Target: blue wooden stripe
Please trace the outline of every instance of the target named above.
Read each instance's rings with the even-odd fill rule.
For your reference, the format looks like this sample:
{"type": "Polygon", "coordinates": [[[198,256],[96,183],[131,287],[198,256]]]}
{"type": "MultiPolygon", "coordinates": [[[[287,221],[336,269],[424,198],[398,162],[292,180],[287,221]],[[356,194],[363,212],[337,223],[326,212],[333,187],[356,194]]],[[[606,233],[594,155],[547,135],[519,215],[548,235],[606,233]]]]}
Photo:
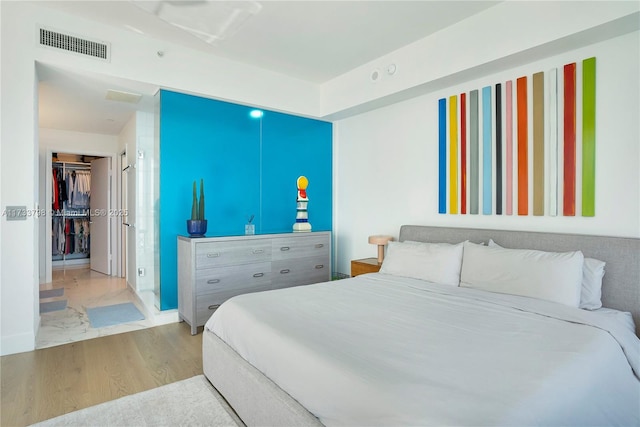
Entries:
{"type": "Polygon", "coordinates": [[[483,199],[483,214],[488,215],[492,214],[492,132],[491,87],[487,86],[482,89],[482,105],[483,127],[483,199]]]}
{"type": "Polygon", "coordinates": [[[438,212],[442,214],[446,213],[446,170],[447,172],[446,163],[446,99],[444,98],[439,99],[439,203],[438,212]]]}

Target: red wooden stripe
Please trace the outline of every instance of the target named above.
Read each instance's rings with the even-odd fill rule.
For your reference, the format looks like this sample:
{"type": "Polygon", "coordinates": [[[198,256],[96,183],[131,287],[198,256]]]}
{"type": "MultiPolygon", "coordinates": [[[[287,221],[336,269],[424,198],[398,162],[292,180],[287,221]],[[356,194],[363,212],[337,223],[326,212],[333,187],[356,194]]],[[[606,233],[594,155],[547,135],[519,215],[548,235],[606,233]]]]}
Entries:
{"type": "Polygon", "coordinates": [[[517,140],[518,184],[518,215],[528,215],[528,138],[527,105],[527,77],[522,77],[517,79],[517,126],[518,124],[517,134],[518,142],[517,140]]]}
{"type": "Polygon", "coordinates": [[[563,197],[563,215],[568,216],[575,216],[576,182],[576,63],[564,65],[564,174],[563,197]]]}
{"type": "Polygon", "coordinates": [[[467,193],[467,170],[466,166],[467,162],[466,139],[466,94],[462,93],[460,96],[461,127],[461,153],[460,162],[461,184],[461,214],[467,214],[467,209],[466,197],[467,193]]]}

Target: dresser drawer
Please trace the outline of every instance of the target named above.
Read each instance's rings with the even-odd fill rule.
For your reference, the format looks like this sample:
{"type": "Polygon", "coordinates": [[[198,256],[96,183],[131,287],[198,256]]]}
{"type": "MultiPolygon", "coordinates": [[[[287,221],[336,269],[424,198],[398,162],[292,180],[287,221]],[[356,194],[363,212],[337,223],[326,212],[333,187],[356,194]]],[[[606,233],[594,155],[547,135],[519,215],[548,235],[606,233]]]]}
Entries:
{"type": "Polygon", "coordinates": [[[330,247],[329,238],[325,235],[317,235],[311,234],[309,235],[299,235],[295,237],[275,238],[272,241],[272,261],[283,260],[298,258],[315,257],[330,257],[330,247]]]}
{"type": "Polygon", "coordinates": [[[276,261],[272,263],[271,288],[276,289],[299,285],[303,285],[327,281],[331,279],[330,271],[329,256],[324,257],[306,258],[291,260],[286,260],[276,261]]]}
{"type": "Polygon", "coordinates": [[[271,279],[271,262],[256,263],[215,268],[199,270],[196,273],[196,294],[197,296],[235,288],[244,289],[260,286],[264,284],[269,284],[271,279]]]}
{"type": "Polygon", "coordinates": [[[220,266],[246,264],[255,262],[270,261],[272,245],[270,239],[258,239],[250,241],[245,240],[218,242],[196,243],[195,248],[196,255],[195,266],[196,270],[220,266]]]}
{"type": "Polygon", "coordinates": [[[220,305],[227,300],[237,295],[261,291],[265,291],[270,289],[270,285],[268,283],[250,288],[238,288],[222,290],[218,292],[210,294],[198,296],[196,298],[196,325],[203,325],[220,305]]]}

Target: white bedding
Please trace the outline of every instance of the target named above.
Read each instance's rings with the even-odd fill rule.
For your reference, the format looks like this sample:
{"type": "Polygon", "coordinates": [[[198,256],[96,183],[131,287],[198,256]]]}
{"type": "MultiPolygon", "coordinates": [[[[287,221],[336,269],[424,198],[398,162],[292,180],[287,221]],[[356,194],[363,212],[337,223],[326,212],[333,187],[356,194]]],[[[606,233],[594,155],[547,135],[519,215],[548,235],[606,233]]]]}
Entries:
{"type": "Polygon", "coordinates": [[[640,341],[618,316],[586,311],[547,301],[430,283],[414,279],[378,274],[368,274],[345,280],[238,296],[225,302],[204,326],[213,332],[327,425],[640,425],[640,341]]]}

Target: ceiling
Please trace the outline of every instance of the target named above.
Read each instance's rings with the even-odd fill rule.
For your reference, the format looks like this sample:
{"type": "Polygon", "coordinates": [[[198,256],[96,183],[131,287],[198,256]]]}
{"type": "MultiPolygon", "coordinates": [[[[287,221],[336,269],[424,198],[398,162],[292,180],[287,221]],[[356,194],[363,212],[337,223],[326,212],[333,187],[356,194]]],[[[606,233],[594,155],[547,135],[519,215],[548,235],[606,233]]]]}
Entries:
{"type": "MultiPolygon", "coordinates": [[[[40,5],[104,24],[235,61],[274,71],[295,78],[317,83],[322,83],[374,59],[456,23],[499,3],[495,1],[210,1],[85,1],[43,1],[40,5]]],[[[80,75],[69,71],[39,65],[38,74],[41,81],[40,102],[40,125],[46,127],[118,135],[136,105],[104,100],[107,89],[142,92],[144,105],[157,89],[137,82],[113,81],[104,77],[80,75]]]]}

